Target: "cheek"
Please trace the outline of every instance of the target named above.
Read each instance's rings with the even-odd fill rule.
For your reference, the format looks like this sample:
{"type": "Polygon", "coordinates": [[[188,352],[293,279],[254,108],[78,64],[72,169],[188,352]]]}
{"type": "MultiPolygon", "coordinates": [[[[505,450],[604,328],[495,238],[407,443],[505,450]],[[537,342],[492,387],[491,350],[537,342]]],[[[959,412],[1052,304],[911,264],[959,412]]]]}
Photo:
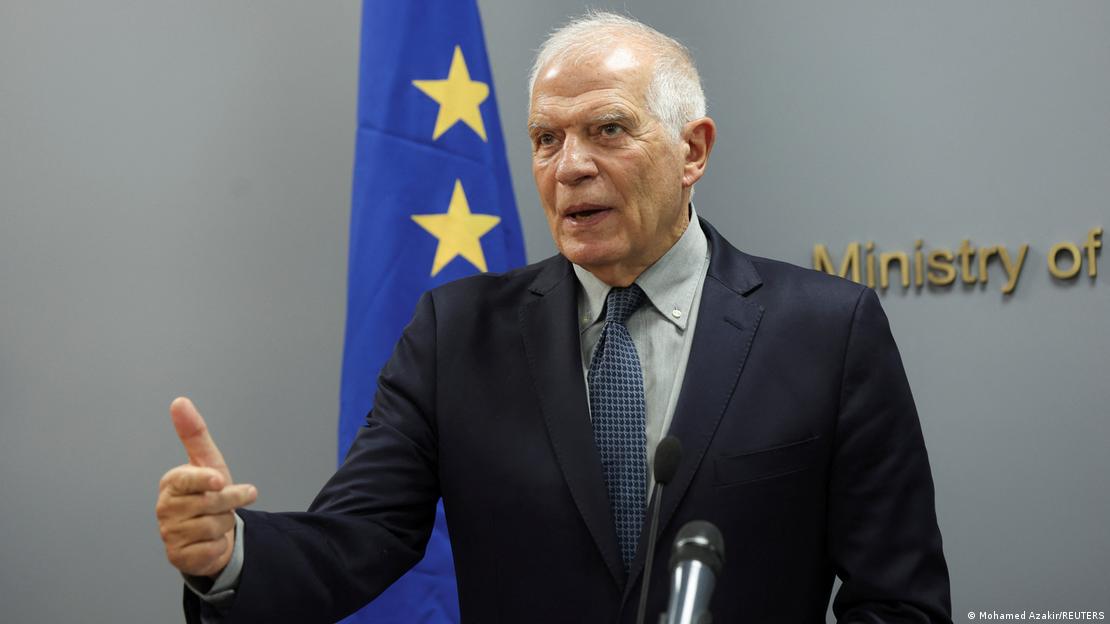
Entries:
{"type": "Polygon", "coordinates": [[[561,235],[559,231],[559,221],[556,217],[554,211],[548,209],[545,205],[544,210],[544,215],[551,235],[557,246],[559,244],[559,240],[561,235]]]}
{"type": "Polygon", "coordinates": [[[650,167],[641,159],[631,158],[619,163],[618,168],[614,171],[616,179],[624,180],[622,194],[629,200],[637,202],[642,210],[648,210],[642,204],[647,200],[652,200],[657,193],[657,188],[665,183],[660,179],[661,171],[657,168],[650,167]]]}
{"type": "Polygon", "coordinates": [[[544,211],[549,214],[554,210],[555,200],[555,194],[554,181],[546,168],[543,168],[533,165],[533,175],[535,187],[544,211]]]}

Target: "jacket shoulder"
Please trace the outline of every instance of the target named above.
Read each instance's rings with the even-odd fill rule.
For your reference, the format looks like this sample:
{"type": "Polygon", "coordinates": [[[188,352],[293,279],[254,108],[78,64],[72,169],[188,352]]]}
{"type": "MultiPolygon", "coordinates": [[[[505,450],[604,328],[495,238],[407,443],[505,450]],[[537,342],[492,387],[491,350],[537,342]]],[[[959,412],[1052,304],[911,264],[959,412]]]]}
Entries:
{"type": "Polygon", "coordinates": [[[780,300],[793,305],[803,304],[803,308],[825,305],[835,302],[856,302],[867,289],[861,285],[836,276],[777,260],[752,255],[739,250],[702,218],[701,224],[711,244],[711,263],[708,277],[719,281],[726,287],[742,295],[748,295],[766,305],[774,305],[780,300]]]}
{"type": "Polygon", "coordinates": [[[748,257],[763,278],[765,287],[769,286],[796,294],[818,295],[824,298],[845,299],[855,302],[867,288],[863,285],[835,275],[778,260],[748,255],[748,257]]]}
{"type": "Polygon", "coordinates": [[[465,277],[434,288],[428,292],[438,309],[445,307],[452,310],[460,305],[472,310],[483,310],[513,308],[531,299],[531,293],[538,288],[546,288],[548,282],[557,282],[572,275],[567,261],[560,256],[554,256],[544,260],[502,273],[486,273],[465,277]]]}
{"type": "Polygon", "coordinates": [[[862,301],[872,302],[881,310],[881,305],[872,289],[852,281],[816,270],[773,259],[748,256],[762,280],[761,286],[750,297],[770,311],[799,323],[829,329],[836,327],[848,328],[862,301]]]}

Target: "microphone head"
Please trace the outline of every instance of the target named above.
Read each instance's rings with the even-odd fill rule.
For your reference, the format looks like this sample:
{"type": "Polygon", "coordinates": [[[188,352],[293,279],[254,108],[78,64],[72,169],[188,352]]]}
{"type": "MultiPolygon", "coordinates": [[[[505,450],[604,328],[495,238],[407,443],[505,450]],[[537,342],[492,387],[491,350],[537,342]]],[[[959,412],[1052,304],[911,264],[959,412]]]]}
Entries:
{"type": "Polygon", "coordinates": [[[666,436],[657,445],[653,461],[653,469],[655,480],[659,485],[665,485],[673,479],[676,473],[682,457],[682,445],[675,436],[666,436]]]}
{"type": "Polygon", "coordinates": [[[674,542],[670,564],[672,569],[683,562],[695,560],[710,568],[718,576],[725,560],[724,540],[718,528],[710,522],[698,520],[687,522],[679,531],[674,542]]]}

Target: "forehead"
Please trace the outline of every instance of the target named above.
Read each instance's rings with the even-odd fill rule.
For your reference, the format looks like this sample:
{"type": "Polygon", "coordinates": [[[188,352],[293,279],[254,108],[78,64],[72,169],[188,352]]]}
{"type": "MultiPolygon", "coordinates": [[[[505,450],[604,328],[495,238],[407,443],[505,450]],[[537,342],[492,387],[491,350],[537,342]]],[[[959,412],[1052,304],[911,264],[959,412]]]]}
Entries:
{"type": "Polygon", "coordinates": [[[571,56],[556,59],[544,66],[537,74],[530,105],[530,118],[557,116],[582,112],[600,107],[630,108],[629,114],[642,109],[651,74],[651,64],[644,53],[629,46],[617,46],[604,51],[577,58],[571,56]]]}

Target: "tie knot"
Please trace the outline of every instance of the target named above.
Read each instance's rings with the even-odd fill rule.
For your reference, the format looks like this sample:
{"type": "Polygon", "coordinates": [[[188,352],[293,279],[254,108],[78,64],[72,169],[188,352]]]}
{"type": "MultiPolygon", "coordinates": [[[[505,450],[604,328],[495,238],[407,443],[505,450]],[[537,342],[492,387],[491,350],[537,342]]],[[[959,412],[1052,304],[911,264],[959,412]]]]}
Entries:
{"type": "Polygon", "coordinates": [[[606,300],[606,321],[624,324],[634,311],[642,305],[646,296],[644,292],[637,284],[633,283],[630,287],[615,287],[610,290],[606,300]]]}

